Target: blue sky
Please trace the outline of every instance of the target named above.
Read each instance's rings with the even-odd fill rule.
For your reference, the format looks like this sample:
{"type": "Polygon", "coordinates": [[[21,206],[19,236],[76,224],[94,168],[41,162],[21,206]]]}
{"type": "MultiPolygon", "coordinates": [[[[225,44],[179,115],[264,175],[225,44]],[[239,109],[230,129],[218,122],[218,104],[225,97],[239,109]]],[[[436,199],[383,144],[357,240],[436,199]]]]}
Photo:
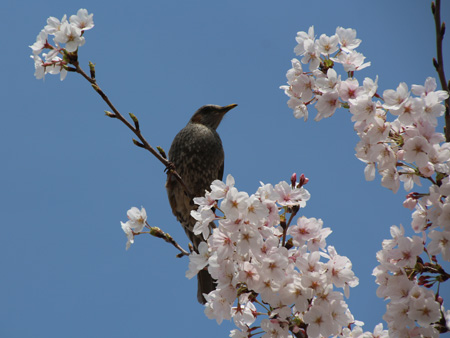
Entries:
{"type": "MultiPolygon", "coordinates": [[[[296,33],[314,24],[316,34],[334,35],[336,27],[355,28],[362,43],[359,49],[373,65],[358,74],[359,78],[379,76],[379,91],[396,88],[399,82],[422,85],[428,76],[436,76],[431,60],[435,53],[434,26],[428,1],[409,0],[387,1],[268,1],[264,0],[228,1],[201,0],[183,1],[20,1],[4,0],[0,6],[0,23],[3,45],[0,57],[3,68],[0,84],[1,125],[0,207],[3,224],[0,240],[0,338],[97,337],[227,337],[232,324],[225,322],[220,326],[206,317],[196,299],[196,281],[184,278],[188,259],[177,259],[174,248],[156,239],[140,235],[130,250],[125,251],[126,239],[120,227],[130,206],[145,206],[151,225],[161,227],[186,247],[187,243],[183,230],[171,214],[164,187],[165,177],[162,165],[146,152],[132,144],[130,133],[120,122],[104,117],[105,104],[80,76],[70,73],[62,83],[56,76],[47,76],[45,81],[34,80],[29,48],[49,16],[73,15],[80,7],[94,13],[95,28],[86,33],[86,43],[79,51],[81,66],[87,70],[88,61],[95,62],[99,84],[123,114],[134,113],[139,119],[142,131],[150,144],[169,149],[171,141],[197,108],[205,104],[239,104],[226,117],[219,128],[226,154],[225,173],[235,176],[237,188],[253,194],[261,181],[274,184],[288,179],[293,172],[303,173],[311,179],[307,187],[312,196],[303,212],[308,217],[322,218],[333,231],[327,242],[351,260],[361,285],[352,290],[348,302],[355,317],[365,322],[369,331],[381,320],[385,305],[375,294],[376,286],[371,275],[382,240],[389,237],[389,226],[402,224],[410,230],[410,212],[401,205],[406,194],[402,189],[395,195],[380,185],[379,178],[372,182],[364,181],[363,164],[353,155],[357,139],[347,110],[339,110],[333,117],[319,122],[295,120],[286,104],[288,97],[278,88],[286,82],[285,73],[290,68],[296,33]]],[[[449,77],[450,44],[447,36],[444,53],[449,77]]],[[[449,20],[450,3],[443,1],[444,20],[449,20]]]]}

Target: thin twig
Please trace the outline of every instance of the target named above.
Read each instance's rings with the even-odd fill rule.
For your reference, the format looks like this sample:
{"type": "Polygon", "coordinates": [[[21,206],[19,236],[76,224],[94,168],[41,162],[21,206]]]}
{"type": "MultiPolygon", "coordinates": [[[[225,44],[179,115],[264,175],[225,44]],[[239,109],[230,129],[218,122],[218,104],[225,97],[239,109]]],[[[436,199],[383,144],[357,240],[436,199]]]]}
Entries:
{"type": "MultiPolygon", "coordinates": [[[[439,76],[441,86],[443,90],[449,92],[449,89],[444,70],[443,51],[442,44],[445,32],[445,23],[441,23],[440,11],[441,5],[441,0],[436,0],[436,2],[432,2],[432,12],[434,17],[436,34],[436,42],[437,60],[433,57],[433,63],[439,76]]],[[[450,142],[450,98],[445,99],[445,126],[444,130],[447,143],[450,142]]]]}
{"type": "Polygon", "coordinates": [[[144,232],[134,233],[134,235],[146,234],[147,233],[155,237],[163,239],[163,240],[172,245],[181,252],[176,256],[179,258],[185,256],[189,256],[189,252],[188,252],[179,245],[173,238],[170,234],[166,233],[163,232],[160,228],[156,227],[151,227],[147,222],[146,225],[149,230],[149,232],[144,232]]]}
{"type": "Polygon", "coordinates": [[[291,223],[293,218],[295,217],[299,210],[299,206],[295,206],[290,209],[292,209],[291,212],[290,217],[287,224],[283,227],[282,244],[283,248],[284,247],[286,243],[286,239],[287,231],[291,223]]]}
{"type": "Polygon", "coordinates": [[[164,233],[160,228],[156,227],[150,227],[150,233],[151,235],[156,237],[161,238],[166,241],[166,242],[171,244],[181,252],[177,257],[188,256],[189,256],[189,252],[185,250],[174,240],[172,236],[167,233],[164,233]]]}
{"type": "MultiPolygon", "coordinates": [[[[134,126],[124,118],[102,90],[98,84],[95,78],[90,77],[82,70],[77,61],[72,63],[76,68],[76,72],[83,76],[86,80],[90,82],[93,88],[102,98],[111,109],[114,114],[108,114],[109,117],[116,118],[126,125],[139,139],[141,141],[140,143],[135,140],[132,141],[140,147],[147,149],[150,153],[156,157],[165,167],[169,176],[173,175],[178,182],[182,185],[187,194],[193,198],[194,197],[186,185],[181,177],[177,172],[174,164],[165,158],[157,151],[152,147],[142,135],[140,130],[138,121],[134,114],[130,114],[131,117],[134,123],[134,126]]],[[[90,70],[91,74],[95,74],[95,70],[94,65],[90,62],[90,70]]]]}

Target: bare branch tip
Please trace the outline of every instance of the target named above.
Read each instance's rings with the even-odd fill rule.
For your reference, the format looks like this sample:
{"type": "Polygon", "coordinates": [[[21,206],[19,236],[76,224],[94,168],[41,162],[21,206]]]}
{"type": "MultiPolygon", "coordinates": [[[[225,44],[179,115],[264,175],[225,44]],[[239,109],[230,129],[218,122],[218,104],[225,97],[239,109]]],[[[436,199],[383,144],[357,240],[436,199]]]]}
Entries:
{"type": "Polygon", "coordinates": [[[145,148],[145,146],[141,143],[135,139],[133,138],[132,140],[135,145],[142,148],[145,148]]]}
{"type": "Polygon", "coordinates": [[[156,147],[160,154],[164,159],[167,159],[167,156],[163,148],[159,146],[156,147]]]}
{"type": "Polygon", "coordinates": [[[113,118],[114,118],[118,117],[113,113],[109,111],[104,110],[106,111],[104,111],[106,116],[113,118]]]}
{"type": "Polygon", "coordinates": [[[437,58],[433,58],[433,65],[438,72],[439,69],[439,65],[436,59],[437,58]]]}
{"type": "Polygon", "coordinates": [[[134,121],[133,122],[137,123],[138,121],[137,117],[132,113],[129,113],[130,118],[134,121]]]}
{"type": "Polygon", "coordinates": [[[90,75],[92,79],[95,79],[95,64],[90,61],[89,62],[90,75]]]}
{"type": "Polygon", "coordinates": [[[136,130],[139,130],[139,122],[137,118],[133,113],[129,113],[130,118],[133,120],[136,130]]]}

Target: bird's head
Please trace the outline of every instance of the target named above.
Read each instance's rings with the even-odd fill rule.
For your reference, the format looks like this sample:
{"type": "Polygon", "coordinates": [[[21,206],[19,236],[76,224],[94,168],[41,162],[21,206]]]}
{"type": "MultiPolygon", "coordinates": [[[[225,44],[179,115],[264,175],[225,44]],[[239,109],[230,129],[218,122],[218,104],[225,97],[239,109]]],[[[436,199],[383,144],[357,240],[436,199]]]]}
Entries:
{"type": "Polygon", "coordinates": [[[199,108],[190,119],[189,123],[196,123],[204,125],[211,128],[215,130],[219,125],[225,114],[230,110],[237,106],[237,104],[231,104],[223,107],[216,105],[206,105],[199,108]]]}

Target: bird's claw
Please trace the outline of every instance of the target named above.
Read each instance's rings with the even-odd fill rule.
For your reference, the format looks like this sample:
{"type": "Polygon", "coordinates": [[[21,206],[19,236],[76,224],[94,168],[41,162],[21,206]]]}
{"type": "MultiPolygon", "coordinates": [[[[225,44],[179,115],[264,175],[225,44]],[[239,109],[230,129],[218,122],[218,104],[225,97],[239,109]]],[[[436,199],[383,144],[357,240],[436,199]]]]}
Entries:
{"type": "Polygon", "coordinates": [[[175,171],[175,165],[171,162],[169,161],[165,169],[164,168],[164,172],[168,174],[174,171],[175,171]]]}

